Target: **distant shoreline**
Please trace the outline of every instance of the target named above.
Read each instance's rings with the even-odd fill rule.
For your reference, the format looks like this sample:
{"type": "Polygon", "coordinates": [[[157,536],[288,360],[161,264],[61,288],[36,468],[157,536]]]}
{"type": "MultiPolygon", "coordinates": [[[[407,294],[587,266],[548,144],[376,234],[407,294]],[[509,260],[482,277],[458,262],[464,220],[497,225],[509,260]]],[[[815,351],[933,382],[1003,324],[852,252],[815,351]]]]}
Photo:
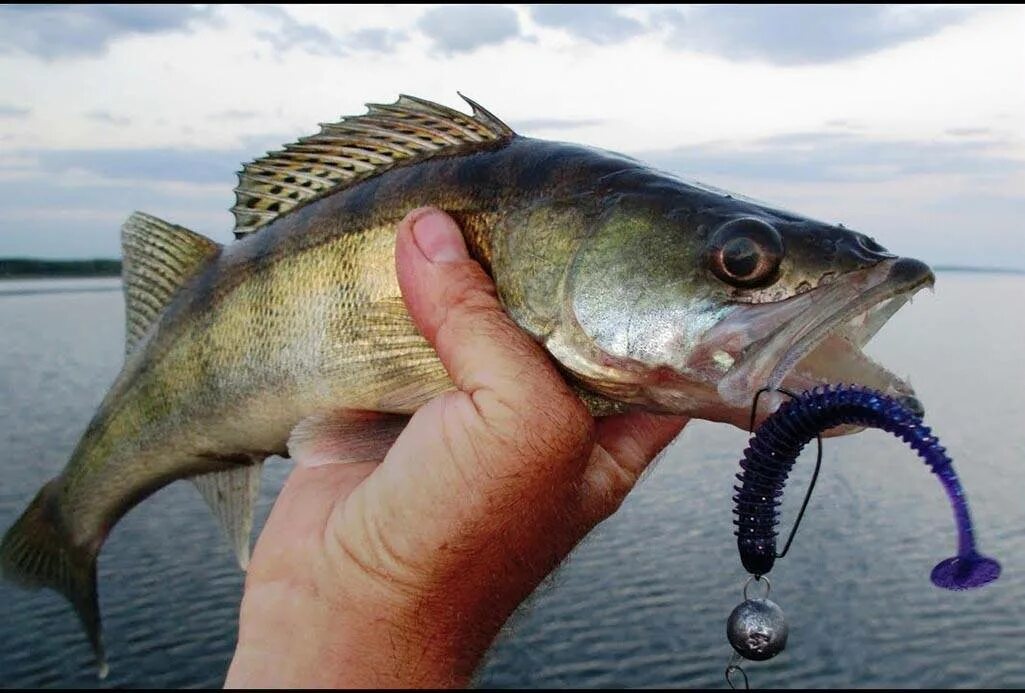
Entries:
{"type": "Polygon", "coordinates": [[[1025,274],[1025,269],[982,267],[978,267],[951,265],[938,265],[933,267],[933,270],[937,272],[952,272],[975,273],[1000,274],[1013,274],[1020,275],[1025,274]]]}
{"type": "MultiPolygon", "coordinates": [[[[116,259],[62,260],[19,258],[0,258],[0,279],[63,278],[114,277],[121,275],[121,261],[116,259]]],[[[1024,275],[1025,269],[963,266],[957,265],[937,265],[932,268],[937,272],[951,272],[1024,275]]]]}
{"type": "Polygon", "coordinates": [[[0,258],[0,279],[63,278],[112,277],[121,275],[121,261],[113,259],[65,260],[55,260],[20,258],[0,258]]]}

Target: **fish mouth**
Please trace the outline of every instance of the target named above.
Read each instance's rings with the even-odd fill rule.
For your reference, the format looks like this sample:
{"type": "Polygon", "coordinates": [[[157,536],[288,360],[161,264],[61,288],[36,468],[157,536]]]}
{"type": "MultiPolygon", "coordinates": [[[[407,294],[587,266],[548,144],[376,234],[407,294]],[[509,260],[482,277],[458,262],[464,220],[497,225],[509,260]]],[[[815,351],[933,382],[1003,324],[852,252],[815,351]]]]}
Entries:
{"type": "MultiPolygon", "coordinates": [[[[714,360],[733,364],[717,382],[719,396],[733,407],[749,407],[756,392],[763,387],[801,391],[826,383],[846,383],[863,385],[902,399],[912,409],[921,409],[911,385],[865,355],[862,349],[887,321],[919,290],[934,283],[935,277],[927,264],[909,258],[891,258],[859,271],[849,273],[829,284],[780,302],[739,306],[706,335],[706,344],[717,351],[714,360]]],[[[772,410],[780,400],[777,396],[765,404],[772,410]]]]}

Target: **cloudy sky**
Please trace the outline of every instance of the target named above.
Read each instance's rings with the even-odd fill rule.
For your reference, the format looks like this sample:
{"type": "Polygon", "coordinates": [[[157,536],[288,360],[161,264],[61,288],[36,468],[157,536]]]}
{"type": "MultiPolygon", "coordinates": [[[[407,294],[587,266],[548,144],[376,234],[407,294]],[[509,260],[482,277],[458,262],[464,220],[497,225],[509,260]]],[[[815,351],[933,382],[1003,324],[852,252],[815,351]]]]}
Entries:
{"type": "Polygon", "coordinates": [[[458,107],[457,89],[479,101],[523,134],[590,144],[638,156],[658,167],[865,231],[896,252],[935,262],[1025,268],[1025,11],[1022,7],[816,6],[230,6],[0,6],[0,256],[118,257],[118,226],[132,210],[141,209],[226,241],[230,238],[232,190],[238,165],[342,115],[362,113],[364,102],[390,102],[403,91],[458,107]]]}

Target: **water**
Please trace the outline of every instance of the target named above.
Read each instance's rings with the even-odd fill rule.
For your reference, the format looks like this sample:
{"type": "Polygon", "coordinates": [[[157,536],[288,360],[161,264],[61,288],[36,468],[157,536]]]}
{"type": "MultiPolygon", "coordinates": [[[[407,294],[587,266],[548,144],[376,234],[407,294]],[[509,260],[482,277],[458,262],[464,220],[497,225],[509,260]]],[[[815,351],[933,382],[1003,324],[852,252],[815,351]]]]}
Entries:
{"type": "MultiPolygon", "coordinates": [[[[942,273],[937,295],[922,294],[880,333],[868,350],[899,373],[909,373],[927,409],[927,420],[949,448],[968,493],[983,550],[1004,563],[1001,581],[979,591],[955,594],[932,587],[927,576],[935,562],[954,553],[954,528],[949,507],[937,481],[901,442],[876,430],[827,443],[820,483],[792,552],[773,570],[774,597],[786,611],[791,629],[787,652],[770,662],[747,667],[755,687],[1019,687],[1025,685],[1025,580],[1025,432],[1024,324],[1020,317],[1025,277],[942,273]]],[[[599,527],[509,623],[480,672],[479,683],[490,686],[723,686],[722,671],[729,652],[723,621],[739,600],[743,578],[731,527],[730,486],[746,436],[725,426],[698,422],[692,423],[614,517],[599,527]]],[[[127,516],[114,530],[99,560],[99,581],[112,674],[103,685],[160,687],[220,686],[234,647],[242,579],[210,513],[190,484],[178,482],[158,493],[127,516]]],[[[120,365],[123,335],[122,301],[116,279],[0,282],[0,530],[10,525],[42,483],[59,471],[120,365]]],[[[69,608],[54,592],[24,592],[0,585],[0,686],[97,686],[87,645],[69,608]]],[[[290,465],[273,459],[268,465],[257,518],[262,523],[290,465]]],[[[812,467],[808,459],[797,466],[786,509],[791,521],[812,467]]]]}

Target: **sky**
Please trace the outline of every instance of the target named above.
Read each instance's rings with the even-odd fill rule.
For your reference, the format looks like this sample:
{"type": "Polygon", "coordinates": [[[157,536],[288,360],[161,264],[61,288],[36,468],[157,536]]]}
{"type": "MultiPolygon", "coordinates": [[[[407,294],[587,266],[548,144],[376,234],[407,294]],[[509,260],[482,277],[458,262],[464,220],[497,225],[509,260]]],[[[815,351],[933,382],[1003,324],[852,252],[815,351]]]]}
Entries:
{"type": "Polygon", "coordinates": [[[1019,6],[441,5],[406,6],[2,5],[0,9],[0,257],[119,257],[119,226],[133,210],[143,210],[229,243],[235,174],[242,164],[345,115],[360,114],[367,102],[390,102],[403,92],[465,109],[456,91],[474,98],[525,136],[579,142],[629,154],[662,169],[868,233],[892,251],[934,263],[1025,268],[1025,8],[1019,6]]]}

